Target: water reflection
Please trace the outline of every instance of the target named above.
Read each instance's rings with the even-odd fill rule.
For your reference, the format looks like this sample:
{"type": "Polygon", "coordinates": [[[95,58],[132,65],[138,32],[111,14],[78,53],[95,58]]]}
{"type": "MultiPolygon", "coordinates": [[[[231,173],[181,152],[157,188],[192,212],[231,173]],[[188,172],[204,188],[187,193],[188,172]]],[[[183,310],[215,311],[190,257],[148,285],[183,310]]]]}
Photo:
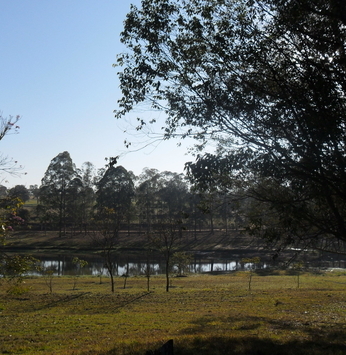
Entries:
{"type": "MultiPolygon", "coordinates": [[[[89,264],[79,269],[71,257],[62,256],[56,257],[45,258],[39,257],[42,270],[50,270],[55,276],[72,275],[78,275],[102,276],[109,275],[101,258],[84,258],[89,264]]],[[[263,269],[268,267],[267,262],[261,262],[255,265],[251,263],[244,263],[234,260],[211,260],[195,258],[193,262],[186,266],[184,270],[185,273],[202,273],[225,272],[240,270],[259,269],[263,269]]],[[[149,264],[151,275],[165,274],[165,264],[164,260],[152,261],[148,262],[139,259],[135,260],[123,260],[119,258],[114,261],[114,273],[119,276],[126,275],[132,276],[145,275],[149,264]]],[[[178,268],[174,265],[172,272],[178,273],[178,268]]],[[[40,272],[32,272],[31,275],[40,275],[40,272]]]]}
{"type": "MultiPolygon", "coordinates": [[[[281,267],[285,264],[283,260],[281,262],[275,262],[268,257],[263,257],[259,263],[254,264],[241,262],[243,256],[219,255],[204,253],[193,255],[193,261],[185,269],[185,273],[207,273],[228,272],[240,270],[259,269],[265,269],[273,267],[281,267]]],[[[73,256],[66,255],[50,256],[35,256],[40,260],[42,269],[51,271],[55,276],[70,275],[77,275],[104,276],[108,274],[101,257],[94,256],[79,257],[89,263],[81,269],[73,262],[73,256]]],[[[165,262],[163,258],[159,256],[154,257],[148,261],[145,256],[137,255],[133,256],[119,255],[114,260],[114,274],[121,276],[126,274],[130,276],[145,275],[148,265],[150,269],[150,275],[165,274],[165,262]]],[[[302,258],[304,267],[318,268],[322,269],[327,268],[346,268],[346,262],[343,256],[338,256],[331,254],[327,254],[314,258],[310,256],[302,258]]],[[[31,275],[40,275],[40,272],[32,272],[31,275]]],[[[177,267],[173,267],[173,272],[178,272],[177,267]]]]}

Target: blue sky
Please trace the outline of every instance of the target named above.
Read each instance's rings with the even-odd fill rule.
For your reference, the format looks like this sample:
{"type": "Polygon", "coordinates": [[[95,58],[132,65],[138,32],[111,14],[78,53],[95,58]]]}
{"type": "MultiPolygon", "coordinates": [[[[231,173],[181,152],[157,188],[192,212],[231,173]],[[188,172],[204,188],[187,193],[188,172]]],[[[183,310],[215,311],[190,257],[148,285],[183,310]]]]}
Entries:
{"type": "MultiPolygon", "coordinates": [[[[0,110],[4,116],[21,115],[19,134],[8,135],[1,142],[1,153],[5,156],[12,157],[24,166],[24,170],[27,174],[20,177],[1,176],[2,184],[6,186],[39,184],[51,160],[58,154],[67,150],[78,168],[88,160],[98,168],[105,166],[105,157],[120,155],[127,150],[123,144],[125,138],[137,141],[138,145],[133,147],[139,147],[146,137],[130,137],[124,132],[128,127],[127,121],[120,121],[114,118],[113,110],[117,108],[117,100],[120,96],[117,69],[111,66],[115,62],[116,54],[126,49],[121,45],[119,37],[125,17],[132,3],[140,6],[140,0],[0,0],[0,83],[0,110]]],[[[161,142],[158,147],[151,146],[146,149],[126,154],[118,162],[128,170],[132,170],[137,176],[146,167],[179,172],[183,171],[184,163],[192,158],[185,155],[187,147],[177,147],[177,141],[161,142]]],[[[128,120],[133,119],[143,113],[135,112],[129,115],[128,120]]],[[[163,114],[159,114],[159,119],[164,120],[163,114]]],[[[155,113],[144,112],[146,116],[155,113]]]]}

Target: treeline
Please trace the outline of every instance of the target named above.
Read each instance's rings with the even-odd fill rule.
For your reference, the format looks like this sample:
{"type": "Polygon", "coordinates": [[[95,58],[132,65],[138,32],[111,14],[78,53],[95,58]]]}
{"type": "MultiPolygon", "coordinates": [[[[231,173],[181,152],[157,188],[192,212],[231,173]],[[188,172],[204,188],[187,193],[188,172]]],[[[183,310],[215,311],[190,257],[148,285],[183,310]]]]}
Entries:
{"type": "Polygon", "coordinates": [[[68,233],[86,233],[92,229],[97,221],[110,219],[117,230],[129,230],[150,231],[163,222],[172,221],[180,223],[190,230],[197,230],[207,229],[213,232],[215,228],[221,228],[227,230],[231,228],[238,228],[243,218],[239,202],[232,200],[226,192],[222,192],[215,188],[207,191],[199,191],[191,184],[186,175],[167,171],[161,172],[155,169],[145,168],[139,176],[121,166],[110,164],[104,168],[98,170],[89,162],[84,163],[81,168],[76,168],[69,153],[66,151],[59,154],[52,160],[45,173],[40,186],[35,185],[27,189],[23,185],[18,185],[7,191],[8,195],[20,198],[25,201],[31,198],[37,199],[37,205],[29,209],[24,207],[18,213],[26,222],[26,226],[37,229],[58,230],[60,235],[68,233]]]}

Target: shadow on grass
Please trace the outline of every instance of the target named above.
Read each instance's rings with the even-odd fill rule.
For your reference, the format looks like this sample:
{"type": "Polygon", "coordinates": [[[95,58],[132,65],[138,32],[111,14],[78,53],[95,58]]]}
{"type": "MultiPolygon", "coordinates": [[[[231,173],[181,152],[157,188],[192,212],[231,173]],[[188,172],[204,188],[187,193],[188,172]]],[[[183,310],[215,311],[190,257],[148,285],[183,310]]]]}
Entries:
{"type": "Polygon", "coordinates": [[[49,294],[48,296],[53,299],[49,302],[45,304],[39,304],[35,307],[31,307],[31,311],[37,311],[48,308],[52,308],[56,307],[61,304],[65,304],[72,301],[82,297],[86,295],[90,294],[90,292],[83,292],[72,295],[66,295],[62,296],[53,294],[49,294]]]}
{"type": "Polygon", "coordinates": [[[259,339],[255,337],[234,338],[220,337],[213,337],[209,338],[196,338],[190,343],[181,344],[180,342],[175,342],[177,343],[174,349],[175,355],[191,355],[195,354],[202,355],[219,355],[223,354],[252,355],[302,355],[311,354],[318,355],[345,354],[346,350],[346,346],[341,343],[331,344],[327,341],[319,340],[321,341],[292,341],[282,344],[276,343],[270,339],[259,339]]]}
{"type": "MultiPolygon", "coordinates": [[[[283,343],[279,343],[269,339],[261,339],[254,337],[211,337],[197,336],[192,338],[180,338],[174,339],[174,355],[252,355],[337,355],[346,354],[346,346],[343,341],[332,343],[329,340],[321,338],[307,341],[302,340],[290,341],[283,343]]],[[[138,344],[133,347],[129,346],[110,350],[111,351],[92,353],[99,355],[145,355],[148,351],[160,348],[164,343],[153,343],[149,349],[138,344]]]]}
{"type": "MultiPolygon", "coordinates": [[[[310,323],[303,323],[297,320],[288,321],[270,320],[261,317],[227,318],[226,323],[233,326],[227,329],[219,330],[221,335],[217,335],[208,334],[208,329],[218,325],[218,318],[210,318],[208,320],[204,317],[195,320],[191,328],[182,330],[179,335],[173,337],[174,341],[174,355],[222,355],[224,354],[235,355],[337,355],[346,354],[345,330],[338,327],[334,324],[334,330],[332,324],[325,324],[326,328],[315,327],[310,323]],[[273,338],[269,336],[265,337],[261,337],[256,333],[264,323],[273,331],[273,338]],[[284,336],[279,340],[275,339],[275,331],[284,331],[284,336]],[[294,339],[293,332],[299,328],[300,333],[294,339]],[[247,331],[253,334],[246,334],[247,331]]],[[[97,353],[99,355],[145,355],[147,351],[153,351],[161,347],[165,341],[164,339],[162,343],[152,342],[148,338],[146,345],[142,344],[122,345],[109,351],[97,353]]]]}

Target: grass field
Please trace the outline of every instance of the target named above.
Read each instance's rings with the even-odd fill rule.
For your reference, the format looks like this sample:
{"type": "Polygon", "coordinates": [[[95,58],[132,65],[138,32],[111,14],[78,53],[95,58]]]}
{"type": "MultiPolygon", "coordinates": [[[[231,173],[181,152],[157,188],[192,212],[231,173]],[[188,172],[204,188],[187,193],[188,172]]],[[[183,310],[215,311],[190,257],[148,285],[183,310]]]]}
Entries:
{"type": "Polygon", "coordinates": [[[53,292],[50,293],[44,278],[29,278],[21,286],[27,291],[21,294],[16,288],[8,294],[9,284],[4,279],[0,286],[0,354],[79,354],[111,355],[115,354],[144,355],[147,350],[157,348],[169,339],[174,339],[174,355],[258,354],[346,354],[345,322],[346,310],[346,274],[329,272],[321,274],[304,274],[300,276],[300,289],[297,288],[297,276],[284,274],[253,276],[251,291],[248,291],[248,273],[238,273],[223,275],[196,275],[172,279],[172,286],[167,294],[164,289],[164,277],[151,277],[151,291],[147,292],[146,279],[142,277],[130,277],[124,290],[122,277],[116,280],[116,292],[111,294],[108,279],[103,277],[102,282],[96,277],[80,277],[76,287],[73,291],[73,277],[55,277],[52,281],[53,292]]]}

